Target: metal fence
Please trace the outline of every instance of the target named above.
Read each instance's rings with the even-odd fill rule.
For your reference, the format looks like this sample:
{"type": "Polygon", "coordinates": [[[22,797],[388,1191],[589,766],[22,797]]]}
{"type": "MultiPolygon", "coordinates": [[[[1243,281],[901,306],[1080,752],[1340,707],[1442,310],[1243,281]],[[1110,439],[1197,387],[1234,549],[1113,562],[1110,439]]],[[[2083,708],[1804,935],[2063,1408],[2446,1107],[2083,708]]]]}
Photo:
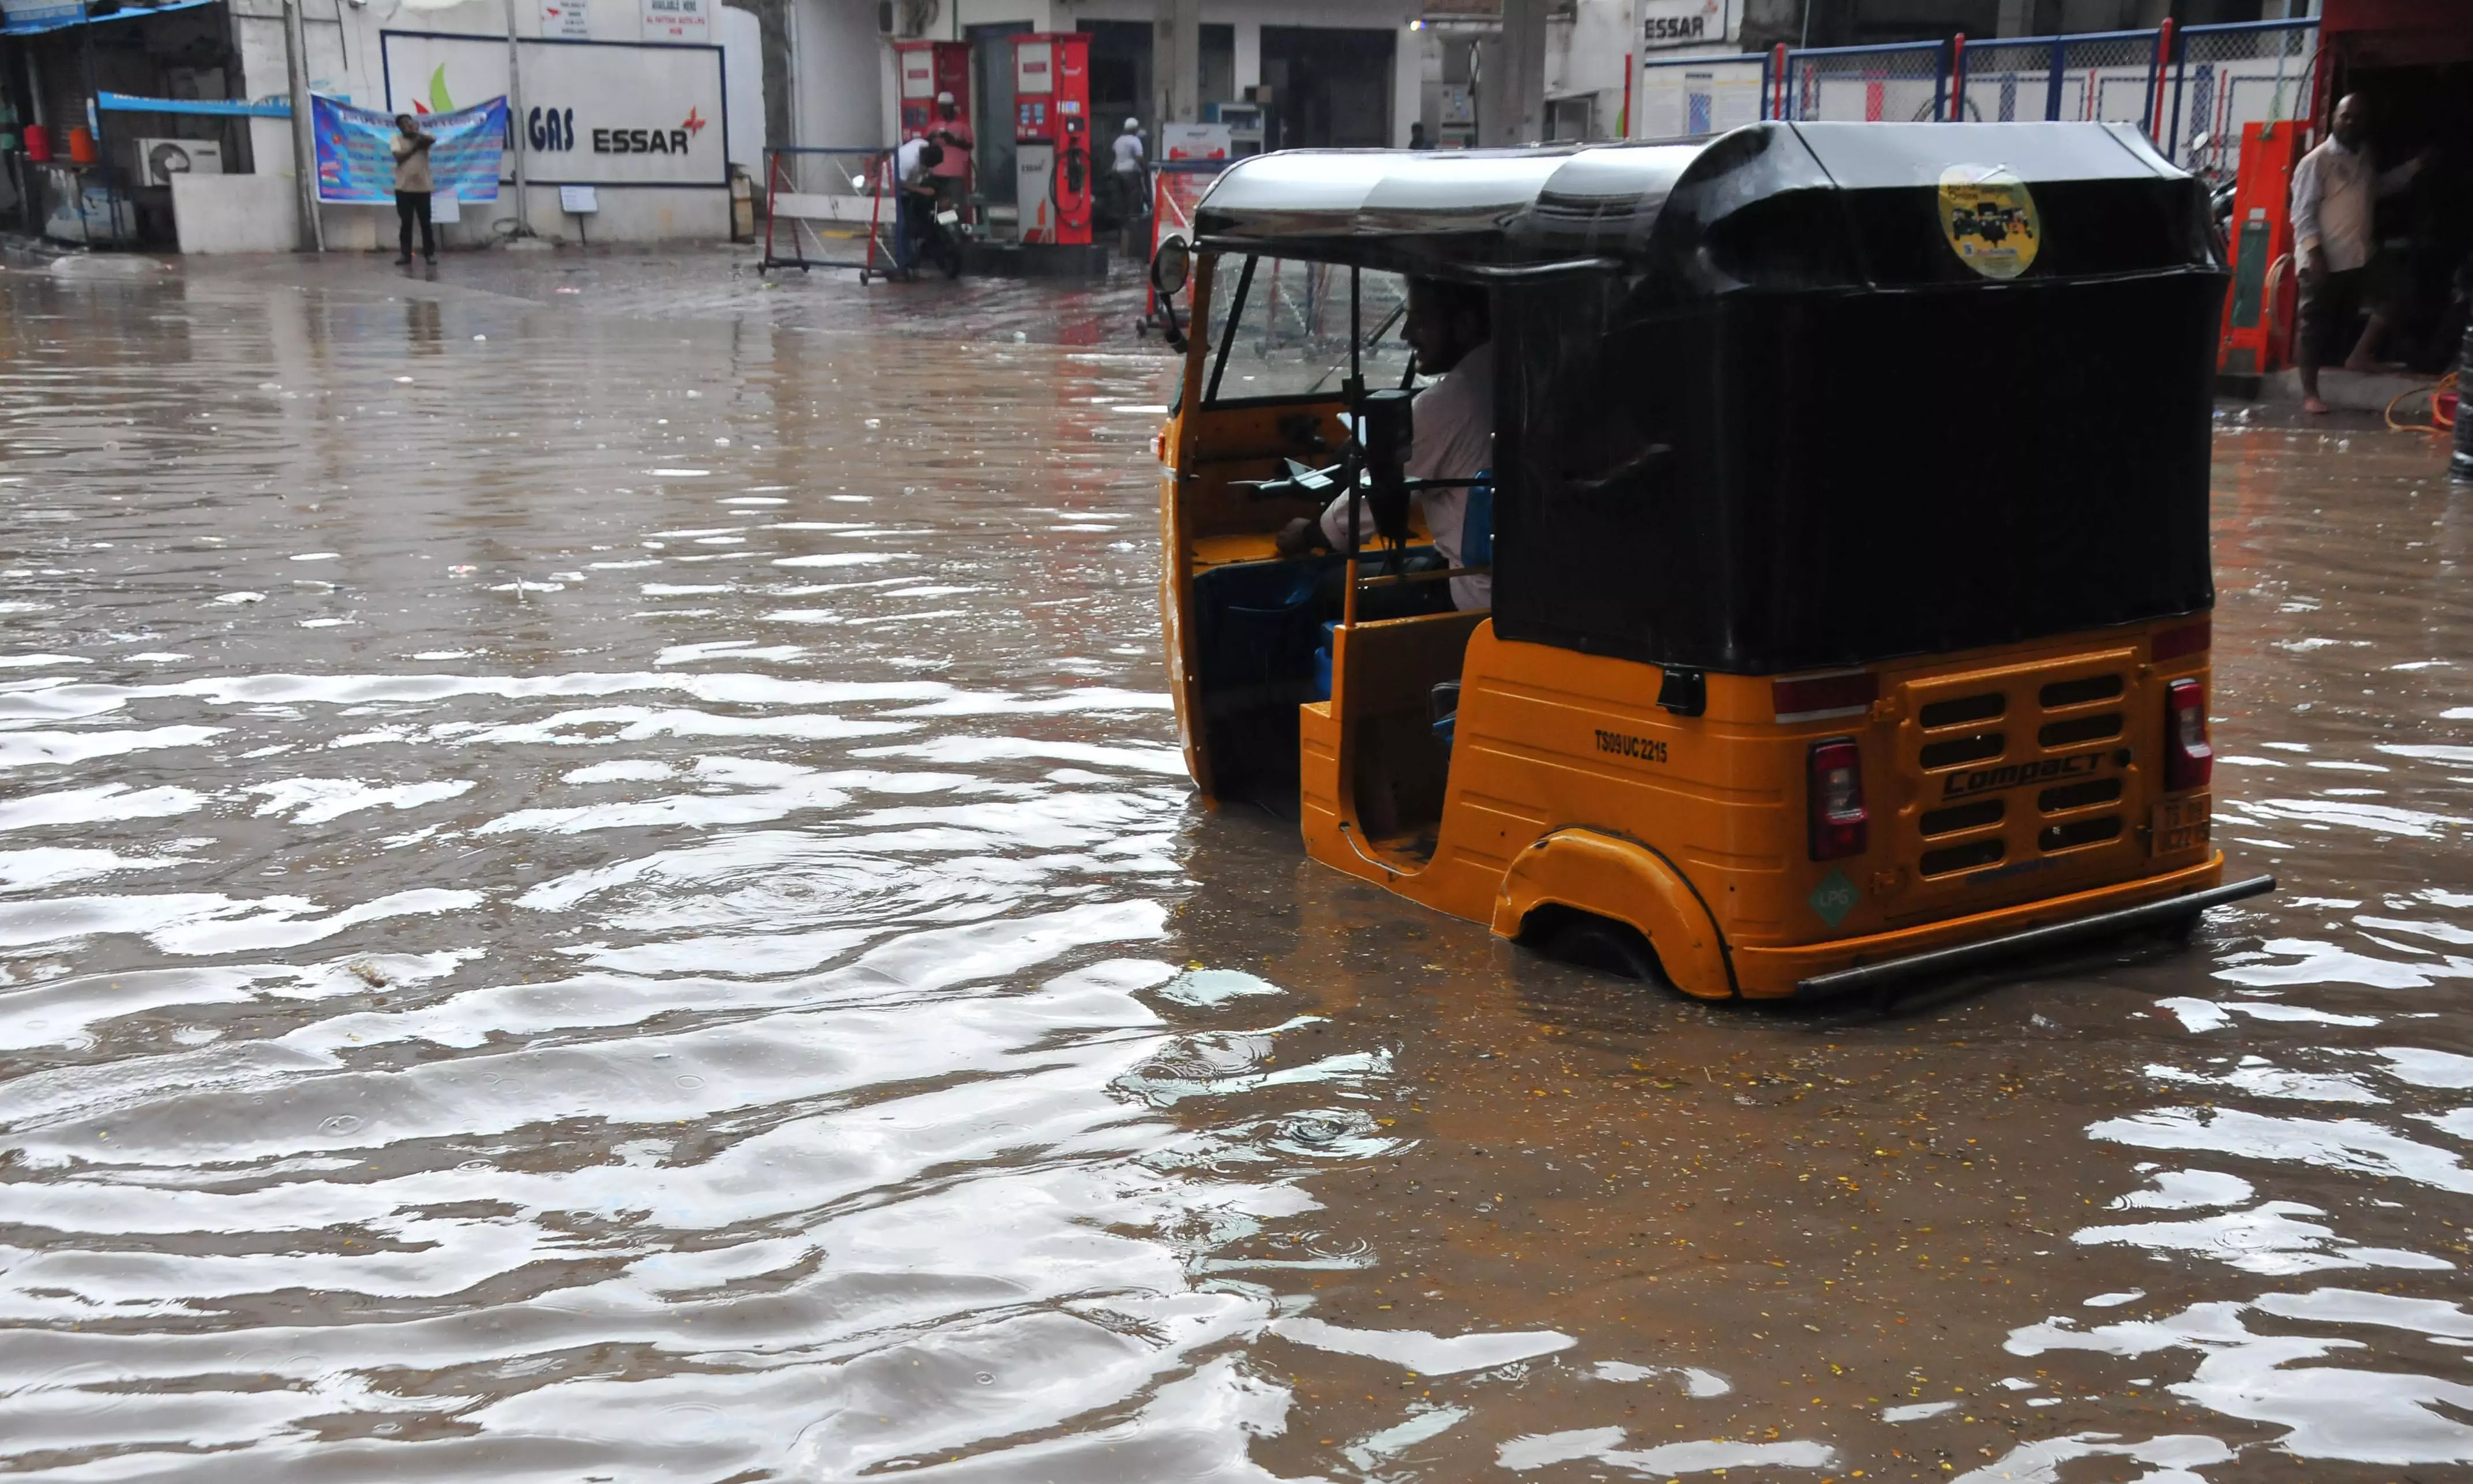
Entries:
{"type": "Polygon", "coordinates": [[[1801,121],[1930,122],[1947,117],[1951,47],[1940,41],[1787,52],[1785,85],[1780,91],[1787,118],[1801,121]]]}
{"type": "Polygon", "coordinates": [[[2161,137],[2165,154],[2194,173],[2226,180],[2236,173],[2242,139],[2260,124],[2311,116],[2318,58],[2317,26],[2304,20],[2189,28],[2180,34],[2161,137]]]}
{"type": "Polygon", "coordinates": [[[1627,132],[1633,139],[1677,138],[1712,133],[1760,119],[1873,121],[2101,121],[2133,124],[2149,133],[2161,152],[2196,173],[2221,178],[2236,171],[2244,126],[2311,114],[2318,56],[2317,21],[2298,20],[1982,40],[1969,39],[1708,57],[1649,59],[1643,65],[1627,132]]]}

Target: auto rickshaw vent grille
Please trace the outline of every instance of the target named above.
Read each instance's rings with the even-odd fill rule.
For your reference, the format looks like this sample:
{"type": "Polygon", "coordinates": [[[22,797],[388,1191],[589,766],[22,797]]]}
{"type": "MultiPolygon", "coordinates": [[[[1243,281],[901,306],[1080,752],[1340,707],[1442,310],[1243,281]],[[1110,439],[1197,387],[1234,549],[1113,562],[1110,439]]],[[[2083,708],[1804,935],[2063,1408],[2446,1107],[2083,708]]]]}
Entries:
{"type": "Polygon", "coordinates": [[[2005,815],[2005,805],[2003,800],[1991,799],[1926,812],[1919,819],[1919,832],[1927,838],[1947,834],[1998,823],[2005,815]]]}
{"type": "Polygon", "coordinates": [[[2041,729],[2038,737],[2039,745],[2048,750],[2120,736],[2123,725],[2122,713],[2110,712],[2048,724],[2041,729]]]}
{"type": "Polygon", "coordinates": [[[2058,708],[2116,698],[2124,693],[2124,680],[2117,672],[2054,682],[2042,687],[2038,696],[2041,706],[2048,709],[2058,708]]]}
{"type": "Polygon", "coordinates": [[[1999,732],[1989,732],[1927,744],[1920,749],[1919,765],[1928,772],[2003,755],[2006,744],[2005,734],[1999,732]]]}
{"type": "Polygon", "coordinates": [[[1918,711],[1918,723],[1924,730],[1933,730],[1997,718],[2005,710],[2005,695],[1996,692],[1925,704],[1918,711]]]}
{"type": "Polygon", "coordinates": [[[2038,837],[2039,849],[2048,852],[2112,840],[2121,835],[2123,820],[2117,815],[2108,815],[2048,826],[2041,830],[2038,837]]]}
{"type": "Polygon", "coordinates": [[[1990,837],[1923,853],[1918,863],[1919,874],[1927,877],[1947,874],[1992,864],[2002,859],[2005,850],[2005,842],[2000,837],[1990,837]]]}
{"type": "Polygon", "coordinates": [[[2116,777],[2089,780],[2044,790],[2038,797],[2038,808],[2040,812],[2052,813],[2117,801],[2123,794],[2122,780],[2116,777]]]}

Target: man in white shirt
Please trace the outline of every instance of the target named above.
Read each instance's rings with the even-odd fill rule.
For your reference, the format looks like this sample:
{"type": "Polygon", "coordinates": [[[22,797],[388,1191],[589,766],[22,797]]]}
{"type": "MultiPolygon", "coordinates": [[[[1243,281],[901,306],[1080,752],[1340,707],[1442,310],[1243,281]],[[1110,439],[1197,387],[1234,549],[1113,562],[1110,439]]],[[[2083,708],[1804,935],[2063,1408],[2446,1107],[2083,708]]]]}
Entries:
{"type": "Polygon", "coordinates": [[[1143,214],[1148,201],[1145,174],[1145,147],[1138,118],[1127,117],[1120,133],[1113,143],[1112,176],[1117,195],[1118,210],[1122,219],[1128,222],[1143,214]]]}
{"type": "Polygon", "coordinates": [[[905,268],[913,263],[922,239],[928,235],[939,203],[936,171],[947,155],[942,145],[930,136],[907,140],[894,151],[893,168],[896,196],[896,235],[899,248],[898,258],[905,268]]]}
{"type": "MultiPolygon", "coordinates": [[[[2346,95],[2334,108],[2329,137],[2301,159],[2293,176],[2291,208],[2301,294],[2298,369],[2308,413],[2324,413],[2328,406],[2319,396],[2317,373],[2332,337],[2341,332],[2363,306],[2374,246],[2373,214],[2376,201],[2404,189],[2422,165],[2418,158],[2381,174],[2366,149],[2366,116],[2359,95],[2346,95]]],[[[2368,325],[2342,364],[2350,371],[2375,370],[2372,355],[2388,325],[2381,306],[2372,302],[2368,325]]]]}
{"type": "Polygon", "coordinates": [[[924,136],[905,141],[894,151],[893,171],[897,189],[924,185],[932,196],[934,171],[944,158],[943,146],[924,136]]]}
{"type": "MultiPolygon", "coordinates": [[[[1436,279],[1411,278],[1403,336],[1414,348],[1420,371],[1443,376],[1413,400],[1413,440],[1404,469],[1410,478],[1467,480],[1492,467],[1494,390],[1488,299],[1483,288],[1436,279]]],[[[1456,485],[1415,492],[1412,496],[1444,568],[1460,567],[1471,490],[1456,485]]],[[[1324,547],[1345,551],[1349,535],[1349,495],[1341,494],[1329,505],[1318,522],[1297,519],[1279,535],[1279,550],[1291,557],[1324,547]]],[[[1377,590],[1400,595],[1397,603],[1384,602],[1380,617],[1443,610],[1441,583],[1428,582],[1377,590]]],[[[1448,607],[1465,610],[1491,608],[1490,573],[1450,578],[1448,607]]],[[[1371,513],[1358,511],[1360,546],[1375,545],[1371,513]]],[[[1360,595],[1360,616],[1367,616],[1366,593],[1360,595]]]]}

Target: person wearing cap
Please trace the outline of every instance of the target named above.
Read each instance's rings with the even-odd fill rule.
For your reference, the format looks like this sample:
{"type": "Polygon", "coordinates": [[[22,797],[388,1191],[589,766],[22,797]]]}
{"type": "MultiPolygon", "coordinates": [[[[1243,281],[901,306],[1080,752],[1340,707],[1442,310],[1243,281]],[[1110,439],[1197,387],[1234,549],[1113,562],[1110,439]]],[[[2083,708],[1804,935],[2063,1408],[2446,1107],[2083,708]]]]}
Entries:
{"type": "Polygon", "coordinates": [[[974,144],[971,124],[960,116],[952,92],[940,90],[936,98],[938,118],[930,127],[926,137],[942,146],[942,157],[932,169],[938,208],[967,212],[972,149],[974,144]]]}
{"type": "Polygon", "coordinates": [[[1145,172],[1145,148],[1139,118],[1127,117],[1119,135],[1113,143],[1113,175],[1122,216],[1128,222],[1145,213],[1148,203],[1145,172]]]}

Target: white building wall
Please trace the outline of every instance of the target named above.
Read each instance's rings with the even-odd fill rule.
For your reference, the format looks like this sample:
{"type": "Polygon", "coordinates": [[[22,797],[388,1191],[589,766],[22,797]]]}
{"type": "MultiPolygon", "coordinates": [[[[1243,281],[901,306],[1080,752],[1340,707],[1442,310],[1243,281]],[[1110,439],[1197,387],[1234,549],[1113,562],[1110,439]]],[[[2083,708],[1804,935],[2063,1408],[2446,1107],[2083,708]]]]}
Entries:
{"type": "Polygon", "coordinates": [[[716,41],[724,47],[727,106],[726,157],[760,181],[766,131],[763,67],[762,23],[753,12],[716,4],[711,19],[716,41]]]}
{"type": "Polygon", "coordinates": [[[1547,93],[1549,100],[1589,96],[1595,98],[1594,136],[1613,139],[1618,133],[1625,99],[1626,71],[1634,52],[1630,39],[1632,0],[1578,0],[1573,19],[1549,27],[1547,93]]]}
{"type": "Polygon", "coordinates": [[[792,64],[797,83],[793,126],[801,146],[880,147],[891,142],[892,65],[890,49],[878,33],[874,0],[792,0],[794,56],[792,64]]]}
{"type": "MultiPolygon", "coordinates": [[[[380,34],[416,31],[504,37],[506,10],[503,0],[457,0],[444,5],[408,0],[396,6],[337,5],[332,18],[310,16],[305,27],[311,89],[371,109],[409,108],[410,99],[388,97],[380,34]]],[[[727,190],[717,187],[603,187],[597,194],[600,210],[583,230],[592,241],[727,240],[731,225],[727,190]]],[[[282,97],[288,88],[282,23],[272,0],[239,0],[233,16],[245,88],[250,97],[282,97]]],[[[760,50],[731,42],[732,12],[714,17],[712,42],[724,46],[730,108],[726,122],[732,158],[759,150],[763,133],[760,50]]],[[[326,204],[319,208],[327,245],[332,251],[364,251],[394,246],[397,225],[392,207],[326,204]]],[[[632,42],[643,39],[640,0],[586,0],[588,39],[632,42]]],[[[292,124],[282,119],[250,119],[252,152],[260,175],[293,175],[292,124]]],[[[512,185],[502,185],[497,202],[468,204],[460,225],[441,227],[443,245],[467,245],[486,240],[492,223],[516,216],[512,185]]],[[[534,228],[542,237],[573,241],[579,225],[562,211],[556,187],[535,187],[529,201],[534,228]]],[[[799,0],[804,7],[843,10],[865,26],[860,44],[842,46],[873,74],[876,44],[872,5],[860,0],[799,0]]],[[[541,35],[539,0],[516,0],[516,35],[530,38],[541,35]]],[[[858,89],[861,125],[874,113],[872,85],[858,89]]]]}

